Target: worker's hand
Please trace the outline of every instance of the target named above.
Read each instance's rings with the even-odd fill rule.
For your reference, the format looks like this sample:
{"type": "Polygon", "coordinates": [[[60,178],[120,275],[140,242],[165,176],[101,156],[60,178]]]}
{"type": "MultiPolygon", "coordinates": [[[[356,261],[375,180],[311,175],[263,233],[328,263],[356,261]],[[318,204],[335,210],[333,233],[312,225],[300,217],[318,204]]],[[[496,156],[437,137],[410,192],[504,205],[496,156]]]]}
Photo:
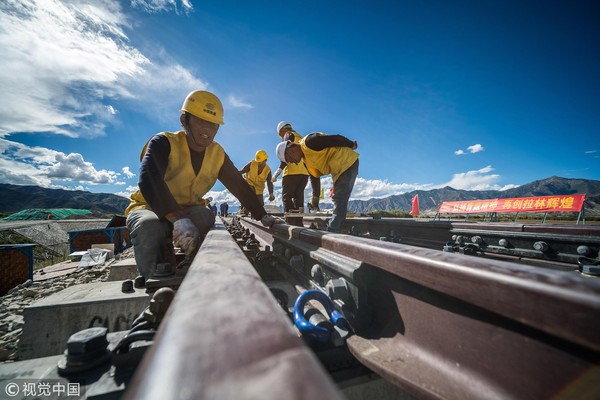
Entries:
{"type": "Polygon", "coordinates": [[[280,218],[272,216],[272,215],[267,214],[261,218],[261,222],[264,226],[269,227],[269,228],[275,224],[281,224],[286,222],[280,218]]]}
{"type": "Polygon", "coordinates": [[[180,218],[173,223],[174,228],[173,231],[173,239],[175,245],[181,248],[186,255],[190,255],[194,253],[198,246],[199,235],[199,231],[193,223],[190,218],[180,218]]]}
{"type": "Polygon", "coordinates": [[[272,192],[269,196],[269,201],[274,201],[275,199],[274,193],[273,195],[272,192]]]}
{"type": "Polygon", "coordinates": [[[358,145],[357,141],[355,139],[354,144],[352,148],[353,150],[356,149],[357,149],[358,145]]]}
{"type": "Polygon", "coordinates": [[[272,177],[272,182],[276,182],[279,175],[281,174],[282,170],[281,168],[278,168],[275,172],[272,177]]]}

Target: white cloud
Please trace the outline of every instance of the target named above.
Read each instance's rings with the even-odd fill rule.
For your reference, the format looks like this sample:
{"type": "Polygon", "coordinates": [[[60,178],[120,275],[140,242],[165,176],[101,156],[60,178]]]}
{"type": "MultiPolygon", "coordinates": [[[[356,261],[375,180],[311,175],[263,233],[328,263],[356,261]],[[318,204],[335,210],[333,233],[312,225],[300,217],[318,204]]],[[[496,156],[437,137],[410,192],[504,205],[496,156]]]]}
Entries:
{"type": "Polygon", "coordinates": [[[597,152],[597,150],[588,150],[590,151],[586,151],[583,153],[588,154],[593,154],[597,152]]]}
{"type": "MultiPolygon", "coordinates": [[[[0,60],[0,85],[3,89],[0,99],[0,138],[14,132],[47,132],[74,137],[92,137],[104,134],[104,128],[117,116],[117,108],[107,103],[116,100],[137,102],[144,99],[144,107],[137,107],[148,114],[161,116],[162,107],[178,107],[182,97],[181,91],[207,88],[207,84],[193,76],[192,72],[172,61],[157,49],[156,59],[152,60],[130,44],[127,34],[130,24],[118,0],[98,1],[92,0],[16,0],[0,3],[0,46],[2,53],[0,60]]],[[[147,10],[170,11],[176,1],[135,1],[134,3],[147,10]]],[[[191,10],[191,2],[182,1],[183,8],[191,10]]]]}
{"type": "MultiPolygon", "coordinates": [[[[148,12],[167,12],[173,10],[179,13],[178,0],[132,0],[131,3],[133,7],[138,7],[148,12]]],[[[181,7],[184,12],[188,12],[192,10],[193,6],[189,0],[181,0],[181,7]]]]}
{"type": "MultiPolygon", "coordinates": [[[[475,144],[468,147],[466,148],[467,152],[472,154],[480,152],[485,150],[483,146],[480,144],[475,144]]],[[[467,153],[464,150],[460,149],[454,152],[455,155],[463,155],[467,153]]]]}
{"type": "Polygon", "coordinates": [[[428,190],[432,188],[432,185],[426,185],[410,183],[402,183],[398,184],[389,182],[386,180],[368,180],[358,177],[353,188],[352,197],[353,200],[367,200],[373,198],[385,198],[393,195],[397,195],[416,190],[428,190]]]}
{"type": "Polygon", "coordinates": [[[46,148],[40,147],[32,147],[19,143],[0,138],[0,182],[23,185],[27,184],[45,187],[57,187],[57,181],[69,181],[92,185],[103,184],[124,184],[116,179],[119,174],[113,171],[97,170],[92,163],[85,161],[82,155],[77,153],[67,154],[46,148]]]}
{"type": "Polygon", "coordinates": [[[470,146],[466,149],[471,153],[477,153],[483,151],[484,151],[484,147],[480,144],[476,144],[471,146],[470,146]]]}
{"type": "Polygon", "coordinates": [[[231,107],[235,108],[239,108],[250,109],[254,108],[251,104],[244,102],[240,99],[233,95],[229,95],[227,98],[228,103],[231,107]]]}
{"type": "Polygon", "coordinates": [[[496,174],[489,174],[494,170],[491,166],[487,166],[478,170],[454,174],[451,180],[440,187],[449,186],[455,189],[470,190],[500,190],[500,186],[496,182],[500,179],[500,175],[496,174]]]}
{"type": "Polygon", "coordinates": [[[135,174],[131,172],[129,167],[127,166],[122,168],[123,174],[128,178],[132,178],[136,176],[135,174]]]}
{"type": "Polygon", "coordinates": [[[139,188],[136,186],[128,186],[124,191],[116,192],[114,194],[127,198],[128,198],[139,188]]]}

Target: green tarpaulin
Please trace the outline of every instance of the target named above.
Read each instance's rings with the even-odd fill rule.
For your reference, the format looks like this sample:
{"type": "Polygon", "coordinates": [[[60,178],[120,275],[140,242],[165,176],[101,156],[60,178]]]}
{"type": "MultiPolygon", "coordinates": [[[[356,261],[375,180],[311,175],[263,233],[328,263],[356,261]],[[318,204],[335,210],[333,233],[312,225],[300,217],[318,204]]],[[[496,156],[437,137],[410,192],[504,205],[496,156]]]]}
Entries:
{"type": "Polygon", "coordinates": [[[65,208],[59,209],[29,209],[20,211],[2,219],[4,221],[29,220],[52,220],[65,219],[72,215],[86,215],[91,214],[90,210],[73,209],[65,208]]]}

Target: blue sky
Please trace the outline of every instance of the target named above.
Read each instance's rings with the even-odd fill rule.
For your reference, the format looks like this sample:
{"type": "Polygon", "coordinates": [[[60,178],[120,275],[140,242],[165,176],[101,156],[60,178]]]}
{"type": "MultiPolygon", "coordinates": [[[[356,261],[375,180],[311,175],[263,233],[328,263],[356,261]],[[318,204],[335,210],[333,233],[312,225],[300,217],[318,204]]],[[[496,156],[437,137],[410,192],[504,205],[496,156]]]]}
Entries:
{"type": "MultiPolygon", "coordinates": [[[[136,189],[140,148],[154,132],[179,130],[179,110],[186,93],[199,88],[215,92],[225,104],[225,121],[216,138],[239,168],[251,160],[258,148],[268,151],[270,168],[277,169],[275,127],[280,120],[290,121],[301,135],[316,131],[344,135],[359,142],[360,173],[351,199],[379,198],[419,189],[426,190],[449,185],[458,189],[505,189],[553,176],[600,180],[600,7],[596,1],[320,1],[291,2],[261,1],[95,1],[13,0],[0,3],[0,174],[0,182],[124,194],[136,189]]],[[[233,199],[219,182],[211,193],[218,202],[233,199]]],[[[325,189],[331,185],[331,178],[324,178],[325,189]]]]}

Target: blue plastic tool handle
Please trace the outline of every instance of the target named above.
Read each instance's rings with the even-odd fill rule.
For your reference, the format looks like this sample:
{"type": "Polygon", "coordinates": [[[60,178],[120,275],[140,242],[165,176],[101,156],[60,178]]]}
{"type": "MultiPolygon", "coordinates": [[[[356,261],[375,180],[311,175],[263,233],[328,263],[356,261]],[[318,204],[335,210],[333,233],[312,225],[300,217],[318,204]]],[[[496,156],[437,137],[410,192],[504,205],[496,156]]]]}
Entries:
{"type": "Polygon", "coordinates": [[[332,331],[325,328],[313,325],[304,317],[304,307],[308,301],[318,301],[323,305],[332,323],[339,326],[347,327],[348,323],[341,313],[336,310],[332,301],[325,293],[317,290],[307,290],[301,294],[295,302],[293,315],[295,324],[304,337],[322,342],[330,341],[332,331]]]}

